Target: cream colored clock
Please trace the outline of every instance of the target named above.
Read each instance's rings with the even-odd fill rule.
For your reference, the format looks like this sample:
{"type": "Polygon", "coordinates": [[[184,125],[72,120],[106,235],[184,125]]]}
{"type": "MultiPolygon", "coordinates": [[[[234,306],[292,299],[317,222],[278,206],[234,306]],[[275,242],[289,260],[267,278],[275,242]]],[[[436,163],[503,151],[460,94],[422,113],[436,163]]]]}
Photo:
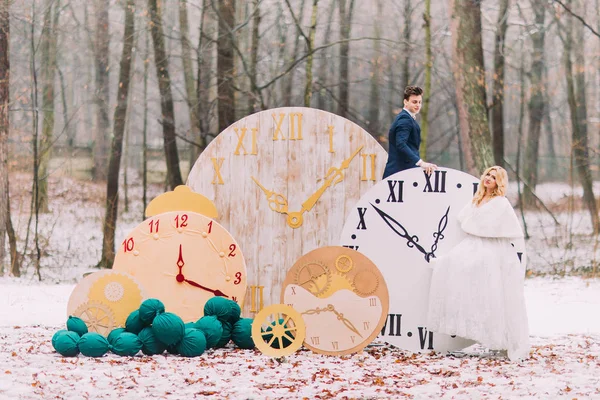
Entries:
{"type": "Polygon", "coordinates": [[[246,300],[245,314],[259,311],[263,304],[275,304],[279,302],[281,286],[287,270],[304,254],[316,248],[339,243],[339,236],[346,218],[362,195],[381,178],[388,154],[370,134],[351,121],[324,111],[308,108],[278,108],[253,114],[238,121],[219,134],[201,154],[188,175],[187,185],[214,202],[219,213],[219,221],[239,242],[243,249],[248,267],[248,294],[246,300]]]}
{"type": "Polygon", "coordinates": [[[304,345],[314,351],[322,354],[339,355],[349,354],[359,351],[372,342],[381,331],[387,319],[389,296],[385,280],[373,262],[357,251],[339,246],[331,246],[313,250],[299,259],[289,271],[283,285],[281,296],[281,302],[293,308],[301,314],[304,321],[306,333],[304,345]]]}
{"type": "Polygon", "coordinates": [[[236,301],[242,305],[247,281],[245,261],[239,245],[221,225],[206,216],[190,211],[170,211],[154,215],[137,226],[122,242],[115,258],[113,269],[131,274],[144,288],[147,296],[160,299],[165,305],[166,311],[172,312],[178,315],[186,322],[195,321],[202,316],[205,302],[214,296],[222,296],[236,301]]]}

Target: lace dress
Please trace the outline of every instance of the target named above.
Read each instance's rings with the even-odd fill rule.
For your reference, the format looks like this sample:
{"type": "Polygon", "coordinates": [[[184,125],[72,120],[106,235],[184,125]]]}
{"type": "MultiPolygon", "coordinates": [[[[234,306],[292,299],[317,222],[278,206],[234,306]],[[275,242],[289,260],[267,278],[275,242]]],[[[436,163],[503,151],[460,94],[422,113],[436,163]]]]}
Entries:
{"type": "Polygon", "coordinates": [[[427,327],[432,331],[472,339],[493,350],[506,350],[510,360],[526,359],[529,351],[528,323],[523,290],[524,269],[511,243],[511,238],[524,237],[520,225],[512,207],[506,197],[496,197],[488,202],[478,207],[469,203],[457,216],[462,229],[468,234],[466,238],[446,254],[432,261],[433,272],[430,289],[427,327]]]}

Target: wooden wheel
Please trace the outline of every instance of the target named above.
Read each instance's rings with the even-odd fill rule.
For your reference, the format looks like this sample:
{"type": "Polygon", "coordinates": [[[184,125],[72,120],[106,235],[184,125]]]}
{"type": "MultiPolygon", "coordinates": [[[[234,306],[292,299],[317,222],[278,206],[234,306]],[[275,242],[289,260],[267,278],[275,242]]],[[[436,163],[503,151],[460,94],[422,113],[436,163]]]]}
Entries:
{"type": "Polygon", "coordinates": [[[280,357],[291,355],[301,347],[305,338],[306,330],[302,315],[289,306],[281,304],[276,304],[267,307],[260,311],[255,317],[252,327],[252,337],[256,346],[263,354],[274,357],[280,357]]]}

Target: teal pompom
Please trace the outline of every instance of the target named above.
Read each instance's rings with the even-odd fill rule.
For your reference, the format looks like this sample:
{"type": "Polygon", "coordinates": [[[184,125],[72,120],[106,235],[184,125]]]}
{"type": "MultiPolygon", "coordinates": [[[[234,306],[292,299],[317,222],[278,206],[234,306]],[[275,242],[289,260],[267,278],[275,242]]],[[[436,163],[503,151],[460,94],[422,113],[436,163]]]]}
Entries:
{"type": "Polygon", "coordinates": [[[138,337],[138,336],[130,332],[123,332],[115,339],[112,348],[113,353],[122,356],[133,356],[137,354],[142,348],[142,341],[138,337]]]}
{"type": "Polygon", "coordinates": [[[158,339],[167,346],[178,343],[182,340],[185,332],[185,326],[183,320],[178,316],[172,313],[167,312],[159,315],[153,320],[152,329],[158,339]]]}
{"type": "Polygon", "coordinates": [[[221,337],[223,334],[223,327],[222,323],[218,320],[216,316],[204,316],[197,321],[195,325],[196,329],[201,330],[205,335],[207,343],[207,348],[215,348],[221,337]]]}
{"type": "Polygon", "coordinates": [[[146,325],[144,326],[149,326],[157,315],[165,312],[165,306],[160,300],[153,298],[143,301],[139,308],[139,317],[141,321],[146,325]]]}
{"type": "Polygon", "coordinates": [[[114,345],[114,342],[115,340],[121,333],[126,332],[126,329],[121,327],[120,328],[116,328],[111,331],[108,336],[107,339],[110,345],[114,345]]]}
{"type": "Polygon", "coordinates": [[[211,298],[205,303],[204,310],[204,316],[216,316],[220,321],[224,322],[228,322],[232,324],[236,322],[240,317],[241,310],[239,306],[235,301],[224,298],[225,297],[216,296],[211,298]]]}
{"type": "Polygon", "coordinates": [[[142,341],[142,351],[144,354],[149,356],[163,353],[165,349],[165,345],[158,340],[151,327],[146,327],[138,334],[138,338],[142,341]]]}
{"type": "Polygon", "coordinates": [[[232,326],[229,322],[222,322],[223,332],[220,338],[215,347],[216,348],[221,348],[226,346],[229,342],[231,340],[232,326]]]}
{"type": "MultiPolygon", "coordinates": [[[[283,337],[279,339],[277,338],[271,343],[271,347],[276,349],[285,348],[291,345],[292,341],[287,338],[288,337],[283,336],[283,337]],[[283,344],[283,347],[280,342],[280,340],[283,344]]],[[[261,327],[261,332],[268,332],[266,333],[272,332],[273,328],[276,324],[276,321],[273,321],[270,326],[268,326],[265,331],[261,327]]],[[[262,335],[263,340],[268,343],[270,342],[273,336],[271,333],[266,335],[262,335]]],[[[294,339],[295,335],[291,332],[287,330],[286,334],[294,339]]],[[[279,319],[278,324],[283,325],[285,321],[283,319],[279,319]]]]}
{"type": "Polygon", "coordinates": [[[166,347],[166,351],[170,354],[175,355],[179,355],[178,347],[178,343],[174,344],[173,344],[166,347]]]}
{"type": "Polygon", "coordinates": [[[135,310],[130,314],[126,320],[125,327],[126,331],[137,335],[143,328],[147,326],[146,324],[141,321],[139,314],[139,310],[135,310]]]}
{"type": "Polygon", "coordinates": [[[100,357],[104,355],[108,352],[109,348],[109,343],[107,339],[100,334],[94,332],[90,332],[83,335],[78,342],[78,346],[80,351],[84,356],[93,357],[100,357]]]}
{"type": "Polygon", "coordinates": [[[54,349],[55,347],[55,345],[57,337],[64,333],[64,332],[68,332],[68,330],[65,330],[63,329],[56,332],[55,333],[52,338],[52,345],[54,349]]]}
{"type": "Polygon", "coordinates": [[[240,348],[245,349],[252,349],[255,347],[251,332],[252,328],[253,319],[249,318],[240,318],[233,326],[231,337],[232,341],[240,348]]]}
{"type": "Polygon", "coordinates": [[[184,324],[185,329],[196,329],[196,323],[194,322],[188,322],[184,324]]]}
{"type": "Polygon", "coordinates": [[[206,340],[205,336],[203,332],[197,329],[186,329],[183,339],[179,342],[177,346],[177,350],[179,354],[185,357],[194,357],[202,355],[206,348],[206,340]]]}
{"type": "Polygon", "coordinates": [[[80,336],[82,336],[86,333],[88,333],[88,328],[84,321],[81,318],[73,316],[69,316],[66,324],[68,332],[69,331],[71,331],[76,333],[80,336]]]}
{"type": "Polygon", "coordinates": [[[71,331],[64,331],[55,337],[53,345],[56,351],[63,356],[68,357],[72,357],[78,355],[79,353],[78,343],[81,337],[76,333],[71,331]]]}

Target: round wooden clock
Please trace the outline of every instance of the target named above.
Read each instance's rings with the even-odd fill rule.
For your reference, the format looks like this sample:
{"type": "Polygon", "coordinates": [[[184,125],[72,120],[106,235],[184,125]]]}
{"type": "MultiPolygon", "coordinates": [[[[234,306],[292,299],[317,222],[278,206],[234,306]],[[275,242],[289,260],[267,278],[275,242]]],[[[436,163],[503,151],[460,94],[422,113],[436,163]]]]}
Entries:
{"type": "Polygon", "coordinates": [[[249,291],[245,309],[246,314],[259,311],[263,304],[278,304],[282,281],[287,271],[299,257],[313,249],[337,243],[346,217],[356,202],[382,175],[388,154],[370,134],[352,122],[328,112],[309,108],[277,108],[253,114],[238,121],[219,134],[200,155],[188,176],[187,185],[214,202],[220,215],[219,220],[241,244],[248,266],[249,291]]]}
{"type": "MultiPolygon", "coordinates": [[[[363,253],[376,264],[385,278],[390,292],[389,312],[380,337],[389,343],[410,351],[450,351],[463,348],[473,343],[467,339],[429,332],[426,325],[430,279],[432,271],[428,261],[449,251],[466,236],[455,218],[462,208],[470,202],[479,182],[478,178],[457,170],[442,168],[427,176],[419,167],[397,173],[378,183],[362,197],[348,217],[341,236],[341,244],[363,253]]],[[[523,263],[524,241],[514,243],[515,249],[523,263]]]]}
{"type": "Polygon", "coordinates": [[[372,342],[380,332],[387,318],[389,297],[386,283],[381,273],[372,261],[357,251],[339,246],[330,246],[314,250],[301,257],[288,272],[281,293],[281,302],[292,307],[302,315],[306,328],[305,346],[318,353],[333,355],[344,355],[359,351],[372,342]]]}
{"type": "Polygon", "coordinates": [[[233,238],[221,225],[206,216],[191,211],[170,211],[153,215],[133,229],[121,244],[115,258],[113,269],[131,274],[144,288],[148,297],[159,298],[165,305],[166,311],[176,313],[186,322],[195,321],[202,316],[205,302],[213,296],[222,296],[236,301],[242,304],[247,282],[245,261],[238,243],[233,238]]]}

